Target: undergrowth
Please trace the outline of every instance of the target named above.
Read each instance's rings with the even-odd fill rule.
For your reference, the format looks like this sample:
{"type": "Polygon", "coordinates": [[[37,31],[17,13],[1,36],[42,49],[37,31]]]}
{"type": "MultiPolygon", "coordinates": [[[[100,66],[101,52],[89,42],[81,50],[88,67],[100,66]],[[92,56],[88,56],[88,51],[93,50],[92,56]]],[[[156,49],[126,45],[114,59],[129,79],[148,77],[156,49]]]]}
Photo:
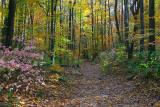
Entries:
{"type": "Polygon", "coordinates": [[[100,55],[100,61],[101,69],[102,73],[114,72],[112,70],[115,65],[121,66],[122,65],[126,68],[129,74],[136,75],[146,79],[160,79],[160,56],[159,58],[158,53],[154,54],[154,57],[151,57],[149,60],[147,56],[149,52],[145,51],[142,53],[138,52],[134,53],[134,57],[131,59],[127,59],[127,56],[125,51],[125,47],[120,47],[118,48],[110,50],[112,51],[106,52],[102,52],[100,55]]]}

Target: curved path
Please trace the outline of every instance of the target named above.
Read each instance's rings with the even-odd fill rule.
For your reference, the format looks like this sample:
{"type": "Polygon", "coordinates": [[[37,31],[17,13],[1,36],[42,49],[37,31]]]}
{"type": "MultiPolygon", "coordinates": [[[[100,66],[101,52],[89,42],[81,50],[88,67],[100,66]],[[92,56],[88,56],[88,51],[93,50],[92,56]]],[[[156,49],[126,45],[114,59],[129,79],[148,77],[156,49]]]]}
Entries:
{"type": "MultiPolygon", "coordinates": [[[[119,72],[118,74],[114,73],[110,73],[107,75],[102,75],[98,64],[92,64],[89,62],[85,62],[80,68],[79,73],[77,70],[73,71],[78,73],[74,73],[70,74],[71,78],[70,83],[71,87],[68,98],[66,99],[60,100],[49,103],[46,106],[42,105],[45,107],[151,107],[153,106],[156,101],[157,103],[158,96],[153,95],[153,93],[148,91],[148,90],[143,89],[143,85],[137,85],[133,80],[129,81],[126,79],[126,75],[119,70],[118,69],[115,71],[119,72]]],[[[69,69],[68,74],[70,71],[69,69]]]]}

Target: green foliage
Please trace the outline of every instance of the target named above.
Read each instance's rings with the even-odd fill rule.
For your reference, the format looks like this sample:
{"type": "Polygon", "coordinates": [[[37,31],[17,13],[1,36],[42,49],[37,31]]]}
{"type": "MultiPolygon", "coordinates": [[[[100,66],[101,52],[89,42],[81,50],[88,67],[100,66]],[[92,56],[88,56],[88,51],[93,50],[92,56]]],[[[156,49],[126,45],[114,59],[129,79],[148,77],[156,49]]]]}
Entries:
{"type": "Polygon", "coordinates": [[[62,76],[63,77],[59,77],[58,80],[61,82],[66,82],[67,80],[67,78],[62,76]]]}
{"type": "Polygon", "coordinates": [[[77,60],[75,60],[74,63],[75,65],[79,65],[83,64],[83,60],[81,59],[77,60]]]}
{"type": "Polygon", "coordinates": [[[112,49],[110,52],[104,52],[100,54],[100,61],[101,69],[103,73],[108,73],[106,72],[112,71],[112,67],[116,64],[122,63],[121,64],[125,62],[125,60],[126,56],[124,51],[124,47],[120,47],[116,49],[112,49]]]}
{"type": "Polygon", "coordinates": [[[112,67],[116,64],[125,65],[127,69],[129,74],[136,75],[140,75],[138,76],[148,79],[146,78],[151,78],[156,79],[160,78],[160,58],[158,53],[155,54],[149,59],[144,56],[147,56],[148,54],[148,52],[138,53],[140,52],[134,53],[134,58],[129,60],[126,57],[125,49],[124,47],[120,47],[116,49],[114,50],[116,50],[114,54],[111,50],[111,52],[105,52],[101,53],[100,57],[100,61],[101,69],[103,73],[108,73],[106,72],[112,71],[112,67]]]}
{"type": "Polygon", "coordinates": [[[39,62],[39,64],[37,64],[41,67],[48,67],[52,64],[51,57],[50,59],[49,55],[46,54],[44,57],[43,61],[39,62]]]}
{"type": "Polygon", "coordinates": [[[10,88],[7,93],[8,99],[8,103],[10,106],[11,107],[12,107],[12,105],[14,101],[15,97],[14,99],[14,89],[12,88],[10,88]]]}
{"type": "Polygon", "coordinates": [[[126,58],[125,48],[126,47],[122,46],[116,49],[115,62],[119,63],[123,63],[124,62],[126,58]]]}
{"type": "Polygon", "coordinates": [[[0,76],[2,76],[2,74],[5,74],[9,72],[9,69],[5,68],[0,68],[0,73],[1,75],[0,76]]]}
{"type": "Polygon", "coordinates": [[[102,73],[106,73],[110,71],[111,71],[112,65],[113,60],[111,58],[110,60],[109,54],[108,54],[105,52],[104,52],[100,54],[100,64],[102,73]]]}
{"type": "Polygon", "coordinates": [[[8,96],[7,97],[7,101],[3,102],[4,101],[0,102],[0,107],[19,107],[20,103],[18,98],[15,97],[14,92],[14,88],[10,88],[7,90],[6,90],[2,87],[0,87],[0,97],[2,97],[4,95],[8,96]]]}
{"type": "Polygon", "coordinates": [[[3,92],[3,87],[0,86],[0,96],[2,96],[3,92]]]}
{"type": "MultiPolygon", "coordinates": [[[[143,77],[147,79],[147,78],[151,78],[155,79],[160,78],[160,64],[159,62],[160,60],[158,56],[154,57],[151,57],[150,60],[143,58],[139,58],[141,59],[137,58],[137,60],[135,57],[134,59],[127,62],[126,64],[129,72],[135,74],[136,74],[143,77]]],[[[147,54],[145,53],[140,53],[143,54],[143,56],[147,54]]],[[[136,53],[138,57],[138,55],[139,53],[136,53]]]]}
{"type": "Polygon", "coordinates": [[[54,74],[62,74],[64,70],[64,68],[57,64],[53,65],[49,68],[49,73],[54,74]]]}

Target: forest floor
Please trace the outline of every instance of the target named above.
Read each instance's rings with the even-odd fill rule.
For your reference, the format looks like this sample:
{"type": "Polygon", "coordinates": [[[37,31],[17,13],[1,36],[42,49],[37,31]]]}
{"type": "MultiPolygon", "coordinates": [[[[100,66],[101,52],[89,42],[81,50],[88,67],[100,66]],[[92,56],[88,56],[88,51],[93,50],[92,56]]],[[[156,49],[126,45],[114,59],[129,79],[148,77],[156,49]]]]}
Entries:
{"type": "Polygon", "coordinates": [[[71,68],[66,70],[65,72],[68,76],[69,80],[67,90],[65,89],[66,96],[65,97],[58,100],[52,101],[50,101],[44,104],[44,103],[39,105],[38,107],[42,106],[43,107],[151,107],[153,106],[160,107],[159,104],[158,100],[160,100],[160,95],[157,90],[157,85],[155,85],[155,83],[151,81],[146,83],[137,78],[130,80],[127,79],[127,73],[122,70],[126,70],[124,68],[116,67],[116,66],[111,70],[113,71],[106,74],[108,75],[103,75],[100,70],[100,65],[98,64],[93,64],[90,62],[85,62],[85,63],[81,65],[79,69],[75,69],[71,68]]]}
{"type": "MultiPolygon", "coordinates": [[[[17,107],[160,107],[160,93],[159,84],[152,80],[148,81],[143,80],[135,76],[133,79],[128,79],[128,75],[127,71],[124,66],[117,65],[112,67],[111,71],[106,74],[103,74],[100,69],[100,65],[95,63],[86,61],[78,68],[65,68],[63,75],[66,77],[66,81],[57,81],[57,75],[44,75],[43,71],[39,73],[35,72],[29,73],[34,78],[28,78],[26,75],[25,83],[22,81],[23,86],[19,91],[19,92],[14,94],[19,100],[20,106],[17,107]],[[44,82],[40,85],[35,82],[38,74],[38,77],[44,77],[44,82]],[[26,91],[25,84],[30,84],[28,91],[26,91]],[[25,89],[24,92],[22,89],[25,89]]],[[[5,96],[0,98],[3,102],[6,97],[5,96]]],[[[1,106],[3,107],[9,107],[7,106],[1,106]]],[[[20,82],[19,80],[15,82],[20,82]]],[[[1,101],[0,104],[1,105],[1,101]]]]}

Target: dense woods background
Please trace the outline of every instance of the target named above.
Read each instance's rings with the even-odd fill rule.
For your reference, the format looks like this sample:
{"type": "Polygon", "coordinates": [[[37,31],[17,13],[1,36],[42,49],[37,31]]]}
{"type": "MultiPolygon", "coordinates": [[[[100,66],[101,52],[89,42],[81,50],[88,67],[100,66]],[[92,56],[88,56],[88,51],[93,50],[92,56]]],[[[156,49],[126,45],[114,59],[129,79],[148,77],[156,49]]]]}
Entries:
{"type": "Polygon", "coordinates": [[[100,50],[108,50],[112,48],[116,47],[120,44],[124,44],[128,53],[128,58],[132,58],[134,50],[139,48],[140,52],[145,51],[148,46],[148,52],[152,53],[156,50],[155,45],[156,41],[158,42],[158,31],[159,24],[158,20],[159,16],[157,11],[156,11],[159,7],[159,0],[154,0],[150,1],[133,0],[130,1],[126,0],[119,0],[121,1],[113,0],[92,0],[88,1],[82,0],[62,0],[58,1],[54,0],[53,1],[45,0],[41,1],[37,0],[25,0],[21,1],[11,0],[2,0],[1,3],[1,40],[3,44],[7,47],[20,48],[20,49],[24,48],[28,46],[29,42],[34,41],[36,47],[47,52],[51,53],[51,56],[57,57],[62,56],[59,54],[68,53],[73,55],[74,59],[80,56],[84,50],[89,58],[95,58],[98,54],[100,50]]]}
{"type": "MultiPolygon", "coordinates": [[[[110,69],[117,64],[124,65],[128,70],[129,74],[131,74],[131,79],[139,75],[147,79],[150,78],[155,79],[158,81],[160,77],[160,63],[159,65],[160,57],[160,48],[159,44],[160,42],[159,38],[160,34],[159,30],[160,26],[160,17],[159,13],[160,5],[160,0],[1,0],[0,11],[0,76],[11,71],[31,71],[35,66],[40,68],[45,66],[55,71],[55,69],[63,69],[60,67],[72,67],[77,68],[82,64],[84,60],[98,62],[100,63],[101,70],[105,73],[112,70],[110,69]]],[[[65,80],[64,78],[60,78],[61,81],[65,80]]],[[[18,74],[11,72],[14,74],[18,74]]]]}
{"type": "Polygon", "coordinates": [[[8,1],[6,0],[2,0],[1,3],[1,40],[3,44],[7,47],[20,48],[25,48],[29,42],[34,41],[36,47],[47,52],[52,53],[51,56],[57,57],[62,56],[59,54],[68,53],[73,55],[75,59],[81,56],[84,50],[89,58],[95,58],[100,50],[104,50],[109,49],[116,47],[120,44],[124,44],[128,53],[128,58],[131,58],[133,55],[133,50],[138,49],[142,52],[148,47],[148,49],[151,53],[155,51],[155,46],[156,40],[158,43],[158,29],[159,25],[158,18],[159,18],[157,10],[159,7],[159,0],[146,1],[134,0],[129,1],[127,0],[119,0],[121,1],[113,0],[93,0],[87,1],[83,0],[59,1],[54,0],[54,1],[45,0],[41,1],[37,0],[26,0],[20,1],[12,0],[8,1]]]}

